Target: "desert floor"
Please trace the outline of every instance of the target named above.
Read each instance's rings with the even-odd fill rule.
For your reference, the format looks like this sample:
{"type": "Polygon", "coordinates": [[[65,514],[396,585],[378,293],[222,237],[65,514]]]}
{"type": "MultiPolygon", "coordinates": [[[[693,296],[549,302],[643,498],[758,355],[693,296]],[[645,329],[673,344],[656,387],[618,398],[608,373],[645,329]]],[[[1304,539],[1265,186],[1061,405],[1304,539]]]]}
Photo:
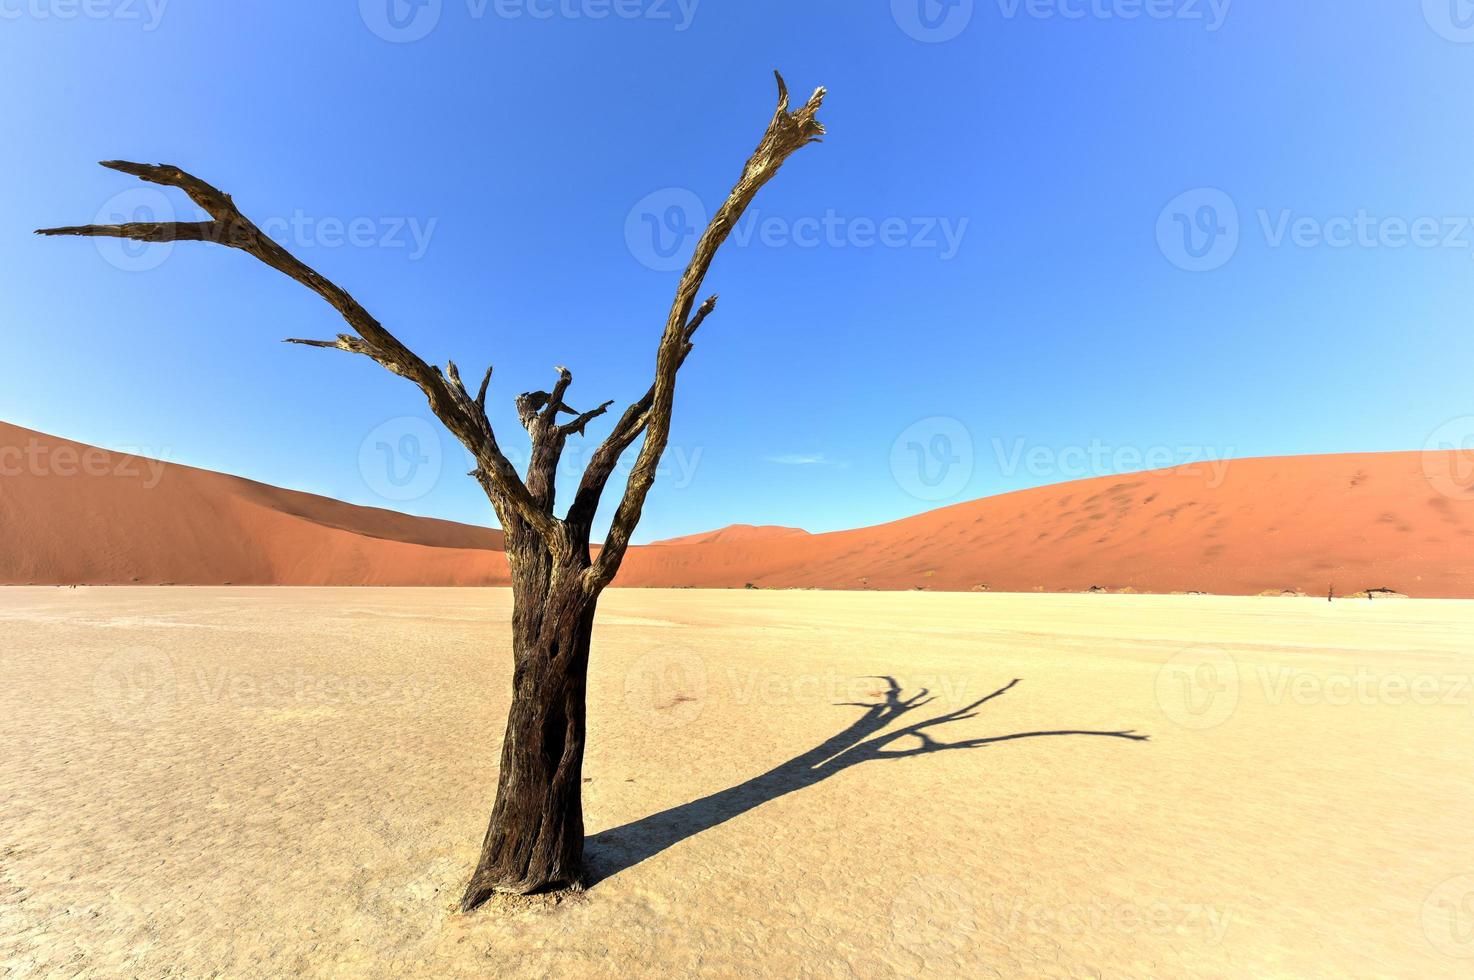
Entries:
{"type": "Polygon", "coordinates": [[[6,976],[856,976],[1467,976],[1474,967],[1474,603],[1193,597],[614,591],[603,600],[592,665],[585,799],[591,887],[564,903],[451,912],[484,832],[509,684],[508,593],[498,590],[0,589],[0,947],[6,976]]]}

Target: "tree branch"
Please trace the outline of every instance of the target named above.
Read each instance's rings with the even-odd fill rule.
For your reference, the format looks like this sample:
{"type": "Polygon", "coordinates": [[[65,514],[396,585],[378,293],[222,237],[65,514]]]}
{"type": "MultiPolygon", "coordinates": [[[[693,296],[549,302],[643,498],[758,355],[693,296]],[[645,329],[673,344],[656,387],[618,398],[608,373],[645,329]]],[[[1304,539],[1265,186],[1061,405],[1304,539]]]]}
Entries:
{"type": "Polygon", "coordinates": [[[334,341],[289,341],[317,347],[334,348],[369,356],[393,373],[415,382],[425,394],[432,410],[477,458],[478,469],[487,475],[488,484],[505,505],[540,533],[553,549],[563,547],[558,521],[549,512],[541,510],[497,444],[489,424],[459,383],[452,384],[394,337],[347,292],[306,265],[264,233],[237,209],[230,196],[175,166],[106,161],[101,165],[152,183],[180,189],[211,217],[211,221],[75,226],[37,230],[37,234],[132,238],[149,242],[206,241],[240,249],[315,292],[338,312],[357,336],[341,335],[334,341]]]}
{"type": "Polygon", "coordinates": [[[714,257],[760,189],[769,182],[793,153],[824,136],[825,129],[816,117],[827,91],[821,86],[798,111],[789,112],[789,92],[781,74],[776,73],[779,103],[759,145],[748,160],[739,179],[698,240],[692,257],[680,280],[657,353],[655,377],[645,421],[633,420],[645,429],[645,438],[603,548],[587,574],[589,587],[596,590],[609,583],[619,568],[655,477],[655,470],[668,442],[673,405],[676,374],[690,348],[689,330],[692,324],[699,326],[705,315],[690,313],[714,257]]]}
{"type": "Polygon", "coordinates": [[[373,352],[364,341],[357,337],[346,334],[339,334],[335,340],[327,341],[306,339],[288,338],[282,342],[327,349],[336,349],[344,351],[373,357],[373,352]]]}
{"type": "Polygon", "coordinates": [[[555,556],[565,557],[587,549],[590,528],[602,494],[622,454],[641,437],[645,437],[599,558],[584,572],[584,587],[596,591],[609,583],[619,567],[655,476],[655,470],[668,442],[677,373],[691,351],[693,335],[715,308],[715,295],[695,309],[695,301],[713,259],[761,188],[775,175],[789,156],[825,133],[816,116],[826,94],[820,87],[798,111],[789,111],[789,92],[778,74],[778,104],[762,138],[728,196],[706,227],[678,284],[657,351],[654,380],[644,396],[626,409],[587,467],[567,519],[560,522],[552,513],[557,463],[568,435],[583,434],[590,422],[606,413],[612,402],[580,414],[563,401],[573,377],[562,366],[553,392],[530,392],[517,397],[518,416],[533,438],[533,452],[525,482],[499,448],[484,407],[492,372],[489,367],[473,399],[453,361],[442,372],[415,355],[344,290],[297,259],[239,212],[229,195],[174,166],[109,161],[102,165],[145,181],[183,190],[210,218],[206,221],[74,226],[40,230],[37,234],[127,238],[149,242],[206,241],[241,250],[319,294],[352,329],[330,341],[289,338],[287,342],[363,355],[419,386],[433,411],[473,454],[477,465],[472,472],[485,489],[508,535],[537,534],[555,556]],[[560,426],[559,414],[574,417],[560,426]]]}
{"type": "Polygon", "coordinates": [[[567,368],[560,365],[555,367],[560,377],[551,394],[546,408],[543,414],[544,422],[554,422],[559,410],[566,410],[572,414],[572,410],[563,405],[563,398],[573,379],[571,373],[567,368]]]}
{"type": "Polygon", "coordinates": [[[475,402],[483,417],[485,416],[485,407],[486,397],[493,373],[493,367],[489,365],[481,383],[475,402]]]}
{"type": "Polygon", "coordinates": [[[603,415],[614,402],[611,400],[604,403],[593,410],[580,414],[572,421],[561,426],[560,430],[564,436],[574,434],[583,435],[586,426],[590,421],[603,415]]]}
{"type": "MultiPolygon", "coordinates": [[[[623,454],[645,430],[655,396],[655,388],[653,384],[642,398],[628,407],[604,442],[594,453],[585,469],[577,492],[566,519],[571,526],[590,527],[606,486],[623,454]]],[[[718,297],[712,294],[700,307],[685,328],[681,355],[677,367],[682,366],[693,347],[691,339],[696,331],[716,307],[718,297]]]]}
{"type": "Polygon", "coordinates": [[[68,236],[125,238],[154,243],[182,241],[218,241],[219,230],[216,221],[200,222],[140,222],[111,225],[74,226],[37,230],[37,234],[45,236],[68,236]]]}

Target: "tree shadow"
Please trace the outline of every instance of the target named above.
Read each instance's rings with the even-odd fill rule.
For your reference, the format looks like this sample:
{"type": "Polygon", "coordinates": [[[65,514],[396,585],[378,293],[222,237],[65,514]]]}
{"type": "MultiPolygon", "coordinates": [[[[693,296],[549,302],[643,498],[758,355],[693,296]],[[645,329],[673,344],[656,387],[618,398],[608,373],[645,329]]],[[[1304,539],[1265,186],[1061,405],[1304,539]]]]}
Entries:
{"type": "Polygon", "coordinates": [[[874,675],[888,684],[883,701],[877,703],[845,702],[841,705],[865,709],[861,717],[833,737],[770,770],[731,787],[592,836],[585,843],[585,886],[592,886],[655,855],[689,837],[717,826],[765,803],[814,784],[848,768],[871,760],[904,758],[944,751],[977,748],[1001,742],[1041,737],[1088,736],[1147,741],[1150,737],[1129,731],[1062,730],[1023,732],[940,743],[927,730],[974,717],[984,704],[1007,693],[1021,682],[1018,678],[990,694],[960,708],[886,732],[890,724],[935,700],[926,689],[907,699],[894,677],[874,675]],[[916,739],[916,745],[904,748],[886,748],[901,739],[916,739]]]}

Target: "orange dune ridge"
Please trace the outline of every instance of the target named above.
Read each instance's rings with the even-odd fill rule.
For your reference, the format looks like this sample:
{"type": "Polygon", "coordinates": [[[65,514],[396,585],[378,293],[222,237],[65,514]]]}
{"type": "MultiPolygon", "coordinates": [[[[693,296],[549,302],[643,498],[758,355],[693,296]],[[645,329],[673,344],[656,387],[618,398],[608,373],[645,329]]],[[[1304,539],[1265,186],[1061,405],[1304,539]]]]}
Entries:
{"type": "Polygon", "coordinates": [[[0,422],[0,584],[90,584],[442,586],[508,584],[501,532],[350,504],[209,471],[109,452],[0,422]]]}
{"type": "MultiPolygon", "coordinates": [[[[1419,597],[1474,597],[1474,497],[1467,459],[1458,454],[1408,452],[1250,459],[1079,481],[985,498],[875,527],[815,535],[793,528],[737,526],[632,549],[615,585],[636,587],[789,588],[1029,592],[1091,589],[1246,594],[1284,590],[1322,596],[1332,585],[1340,595],[1381,587],[1419,597]]],[[[0,423],[0,584],[505,585],[507,572],[499,531],[367,508],[203,470],[126,456],[0,423]]]]}
{"type": "Polygon", "coordinates": [[[985,498],[875,527],[825,534],[648,548],[629,558],[622,584],[800,588],[1017,592],[1102,589],[1252,595],[1273,589],[1323,595],[1334,585],[1338,596],[1381,587],[1418,597],[1474,597],[1474,492],[1460,492],[1453,481],[1463,460],[1454,455],[1409,452],[1246,459],[1066,483],[985,498]]]}

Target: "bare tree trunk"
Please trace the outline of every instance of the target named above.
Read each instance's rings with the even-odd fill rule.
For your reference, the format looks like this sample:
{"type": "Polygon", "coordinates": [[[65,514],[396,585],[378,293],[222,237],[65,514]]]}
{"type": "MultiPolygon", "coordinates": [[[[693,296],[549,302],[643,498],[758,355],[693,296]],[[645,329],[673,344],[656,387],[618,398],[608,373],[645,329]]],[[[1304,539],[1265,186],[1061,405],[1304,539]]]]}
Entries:
{"type": "Polygon", "coordinates": [[[524,894],[577,884],[582,874],[583,834],[581,775],[586,732],[585,697],[591,633],[598,595],[584,588],[581,566],[555,566],[546,551],[533,546],[515,559],[513,634],[514,665],[512,699],[503,742],[496,797],[479,860],[461,902],[468,911],[498,892],[524,894]]]}

